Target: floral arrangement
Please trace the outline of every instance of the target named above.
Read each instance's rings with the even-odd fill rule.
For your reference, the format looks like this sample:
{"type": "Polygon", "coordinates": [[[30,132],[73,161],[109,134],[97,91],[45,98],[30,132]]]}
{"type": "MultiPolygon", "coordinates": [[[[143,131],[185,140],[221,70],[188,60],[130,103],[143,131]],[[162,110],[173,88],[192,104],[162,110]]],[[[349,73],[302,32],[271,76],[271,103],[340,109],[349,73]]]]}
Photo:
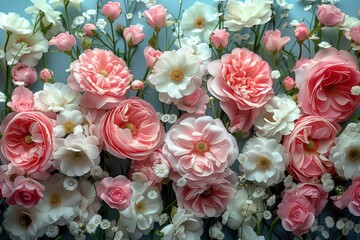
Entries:
{"type": "Polygon", "coordinates": [[[31,0],[32,4],[24,10],[29,16],[23,17],[16,13],[0,13],[0,28],[4,33],[4,41],[0,50],[2,77],[0,99],[2,103],[0,153],[0,209],[3,233],[12,239],[63,238],[71,236],[76,239],[215,239],[284,239],[279,232],[285,233],[287,238],[322,239],[340,239],[360,232],[360,125],[359,121],[360,91],[359,53],[360,47],[360,19],[348,15],[336,6],[338,0],[307,0],[301,1],[310,18],[290,20],[288,16],[294,6],[282,0],[232,0],[191,2],[186,9],[182,0],[176,2],[176,12],[169,12],[166,1],[159,2],[146,0],[96,1],[96,8],[81,12],[83,0],[31,0]],[[61,70],[67,79],[60,79],[47,64],[49,52],[66,56],[69,61],[68,69],[61,70]]]}

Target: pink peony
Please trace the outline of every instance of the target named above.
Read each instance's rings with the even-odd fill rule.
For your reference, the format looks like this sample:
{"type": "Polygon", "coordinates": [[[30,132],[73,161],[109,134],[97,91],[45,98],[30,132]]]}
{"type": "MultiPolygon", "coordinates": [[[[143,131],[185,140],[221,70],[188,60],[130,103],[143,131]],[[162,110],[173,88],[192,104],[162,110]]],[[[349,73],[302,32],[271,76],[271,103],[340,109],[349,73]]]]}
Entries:
{"type": "Polygon", "coordinates": [[[122,175],[119,175],[114,178],[110,177],[103,178],[96,188],[96,192],[98,197],[105,201],[110,207],[122,211],[126,209],[130,204],[130,200],[133,192],[130,186],[131,181],[122,175]]]}
{"type": "Polygon", "coordinates": [[[318,52],[313,59],[297,68],[295,71],[295,78],[296,84],[299,89],[298,100],[299,98],[299,105],[305,114],[324,117],[330,121],[341,122],[349,118],[360,105],[360,98],[351,94],[351,90],[352,86],[360,85],[360,73],[355,58],[349,53],[343,50],[338,51],[334,48],[328,48],[318,52]]]}
{"type": "Polygon", "coordinates": [[[172,127],[167,133],[162,151],[165,157],[169,162],[173,170],[177,172],[180,176],[184,176],[188,179],[194,180],[205,179],[207,180],[217,178],[217,176],[224,172],[225,169],[231,165],[237,157],[238,153],[238,147],[235,138],[230,134],[227,131],[220,119],[215,119],[215,120],[208,116],[203,116],[198,118],[190,117],[184,119],[180,122],[172,127]]]}
{"type": "Polygon", "coordinates": [[[162,52],[158,50],[156,50],[150,46],[147,46],[144,50],[144,55],[146,62],[147,68],[151,68],[159,57],[161,56],[162,52]]]}
{"type": "Polygon", "coordinates": [[[235,188],[236,178],[236,173],[227,171],[223,173],[216,179],[209,180],[203,181],[188,181],[184,187],[178,187],[174,181],[173,186],[178,204],[179,207],[184,208],[190,212],[193,212],[196,216],[204,218],[214,217],[218,217],[222,214],[226,207],[233,198],[236,192],[235,188]]]}
{"type": "Polygon", "coordinates": [[[185,111],[189,113],[201,114],[205,114],[206,108],[206,106],[209,101],[209,97],[206,93],[202,88],[196,88],[195,92],[189,95],[183,97],[177,101],[176,105],[179,110],[185,111]]]}
{"type": "Polygon", "coordinates": [[[315,218],[315,208],[311,204],[307,198],[303,196],[294,194],[289,194],[286,198],[284,197],[281,202],[278,206],[278,210],[277,215],[282,221],[282,225],[286,231],[291,231],[295,235],[299,237],[303,234],[309,231],[310,228],[314,222],[315,218]]]}
{"type": "Polygon", "coordinates": [[[102,10],[102,14],[107,18],[109,22],[112,22],[116,20],[120,15],[122,11],[120,7],[120,3],[118,2],[108,2],[103,6],[102,10]]]}
{"type": "Polygon", "coordinates": [[[305,40],[309,37],[310,31],[306,25],[306,24],[302,22],[303,23],[299,23],[296,27],[294,31],[294,35],[299,42],[303,42],[305,40]]]}
{"type": "Polygon", "coordinates": [[[357,177],[356,177],[352,180],[352,184],[350,186],[343,194],[341,198],[341,203],[346,207],[349,209],[350,213],[356,216],[360,216],[360,176],[357,177]]]}
{"type": "Polygon", "coordinates": [[[68,85],[73,89],[77,91],[84,91],[81,104],[82,106],[87,108],[108,109],[115,107],[121,101],[126,98],[126,94],[130,88],[130,84],[133,79],[133,74],[132,76],[124,60],[116,56],[110,51],[94,48],[96,49],[89,49],[85,51],[79,57],[79,59],[71,63],[70,68],[70,75],[68,79],[68,85]]]}
{"type": "Polygon", "coordinates": [[[28,85],[36,82],[37,80],[37,75],[36,70],[32,67],[30,67],[23,63],[20,62],[18,63],[12,67],[11,71],[12,75],[12,80],[14,84],[19,85],[27,86],[28,85]]]}
{"type": "Polygon", "coordinates": [[[1,131],[3,135],[1,139],[1,151],[7,161],[9,161],[13,166],[24,169],[27,175],[33,174],[37,175],[43,173],[49,168],[51,164],[49,161],[53,151],[53,125],[50,119],[41,112],[22,112],[20,113],[11,113],[6,116],[1,125],[1,131]]]}
{"type": "Polygon", "coordinates": [[[350,31],[349,35],[350,35],[351,40],[357,43],[358,44],[360,44],[360,26],[355,26],[351,28],[350,31]]]}
{"type": "Polygon", "coordinates": [[[318,5],[318,8],[317,13],[319,22],[325,26],[331,27],[334,26],[338,26],[345,22],[345,15],[340,9],[333,5],[327,4],[320,4],[322,5],[318,5]]]}
{"type": "Polygon", "coordinates": [[[333,163],[328,158],[330,154],[330,150],[334,145],[334,141],[337,134],[341,128],[337,123],[333,123],[321,117],[311,116],[307,116],[301,118],[295,122],[294,128],[290,135],[284,136],[283,141],[284,148],[289,152],[290,162],[288,168],[289,173],[295,178],[302,182],[307,182],[316,177],[320,177],[325,173],[333,172],[333,163]]]}
{"type": "Polygon", "coordinates": [[[115,108],[112,109],[105,114],[102,119],[102,126],[101,128],[106,150],[115,156],[123,159],[128,158],[135,160],[144,160],[162,144],[165,134],[164,128],[160,122],[154,109],[151,104],[139,98],[131,98],[123,101],[115,108]]]}
{"type": "Polygon", "coordinates": [[[96,25],[95,25],[91,23],[86,23],[83,27],[84,32],[85,36],[92,37],[94,36],[94,32],[98,31],[97,30],[97,29],[96,25]]]}
{"type": "MultiPolygon", "coordinates": [[[[261,107],[267,103],[274,94],[272,87],[273,82],[270,76],[271,69],[266,61],[262,60],[260,56],[245,48],[235,48],[232,53],[223,55],[221,59],[209,63],[208,68],[209,73],[213,76],[208,80],[208,88],[212,95],[219,99],[221,107],[229,117],[232,125],[234,120],[240,115],[246,117],[246,115],[254,115],[252,114],[244,114],[243,111],[253,110],[261,107]]],[[[250,127],[242,129],[238,130],[246,131],[250,129],[250,127]]],[[[246,118],[244,122],[248,122],[246,118]]]]}
{"type": "Polygon", "coordinates": [[[283,85],[286,91],[292,91],[290,90],[294,89],[295,85],[295,83],[294,79],[288,76],[284,79],[283,84],[283,85]]]}
{"type": "Polygon", "coordinates": [[[143,29],[141,26],[133,25],[131,25],[131,26],[124,29],[123,34],[125,40],[128,44],[129,47],[132,47],[137,45],[145,38],[145,34],[143,32],[142,34],[143,29]]]}
{"type": "Polygon", "coordinates": [[[76,41],[75,37],[67,32],[63,33],[59,33],[56,37],[51,37],[53,38],[49,41],[49,45],[55,45],[59,51],[65,52],[66,51],[71,51],[71,48],[75,46],[76,45],[76,41]]]}
{"type": "Polygon", "coordinates": [[[286,43],[290,42],[290,38],[289,36],[281,37],[281,31],[277,29],[274,30],[276,31],[270,30],[266,31],[263,37],[263,43],[267,51],[274,53],[281,51],[286,43]]]}
{"type": "Polygon", "coordinates": [[[229,36],[230,34],[224,29],[216,29],[210,37],[210,39],[211,43],[216,47],[214,48],[220,48],[218,47],[225,48],[228,44],[229,36]]]}
{"type": "Polygon", "coordinates": [[[158,31],[166,26],[167,13],[167,9],[164,8],[163,5],[157,5],[153,6],[144,12],[143,14],[146,19],[146,21],[151,27],[157,31],[158,31]]]}
{"type": "Polygon", "coordinates": [[[23,86],[20,86],[15,88],[12,94],[11,100],[7,105],[15,112],[22,112],[33,111],[34,107],[33,92],[31,91],[27,88],[23,86]]]}
{"type": "Polygon", "coordinates": [[[31,208],[35,205],[44,197],[42,193],[45,189],[43,185],[36,181],[35,180],[26,178],[22,176],[19,176],[15,178],[14,182],[15,188],[13,189],[11,194],[7,197],[6,202],[7,204],[12,205],[21,205],[25,207],[26,208],[31,208]]]}

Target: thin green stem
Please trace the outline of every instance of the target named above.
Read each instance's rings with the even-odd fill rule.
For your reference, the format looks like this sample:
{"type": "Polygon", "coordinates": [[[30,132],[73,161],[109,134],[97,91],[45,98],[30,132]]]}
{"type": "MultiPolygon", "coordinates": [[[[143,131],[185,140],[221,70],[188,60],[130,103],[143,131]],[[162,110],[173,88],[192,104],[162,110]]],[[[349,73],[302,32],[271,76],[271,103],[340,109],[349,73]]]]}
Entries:
{"type": "Polygon", "coordinates": [[[116,44],[114,31],[113,22],[111,22],[110,25],[112,37],[113,52],[115,55],[116,53],[116,44]]]}
{"type": "Polygon", "coordinates": [[[276,217],[272,222],[269,229],[268,238],[270,240],[272,240],[272,234],[274,230],[275,226],[276,226],[280,219],[279,217],[276,217]]]}

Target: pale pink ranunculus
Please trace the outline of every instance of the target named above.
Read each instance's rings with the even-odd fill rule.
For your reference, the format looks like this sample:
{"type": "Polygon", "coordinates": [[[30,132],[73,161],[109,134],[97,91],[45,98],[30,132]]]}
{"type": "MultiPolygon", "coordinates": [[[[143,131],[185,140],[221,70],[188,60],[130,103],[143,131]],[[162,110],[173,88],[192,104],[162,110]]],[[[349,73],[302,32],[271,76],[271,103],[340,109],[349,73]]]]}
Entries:
{"type": "Polygon", "coordinates": [[[187,179],[195,180],[214,179],[223,172],[228,167],[232,165],[239,152],[236,140],[231,134],[229,134],[220,119],[214,119],[209,116],[203,116],[198,118],[190,117],[184,119],[174,126],[167,132],[164,145],[162,151],[165,157],[174,171],[181,176],[186,176],[187,179]]]}
{"type": "Polygon", "coordinates": [[[349,209],[350,213],[356,216],[360,216],[360,176],[356,176],[352,181],[352,183],[346,191],[342,194],[341,201],[342,204],[349,209]]]}
{"type": "Polygon", "coordinates": [[[141,31],[143,31],[143,29],[141,26],[135,25],[130,25],[130,27],[125,28],[123,32],[123,35],[125,40],[131,48],[132,47],[137,45],[145,38],[145,34],[141,31]]]}
{"type": "Polygon", "coordinates": [[[75,37],[67,32],[63,33],[59,33],[56,37],[51,37],[53,38],[49,41],[49,45],[55,45],[59,51],[65,52],[66,51],[70,51],[72,47],[73,47],[76,45],[76,41],[75,37]]]}
{"type": "Polygon", "coordinates": [[[284,147],[289,154],[290,161],[287,169],[294,178],[302,182],[307,182],[311,180],[315,177],[319,178],[325,173],[330,173],[334,171],[333,162],[329,160],[330,150],[334,145],[334,141],[337,134],[341,128],[339,124],[331,122],[324,118],[313,116],[306,116],[297,120],[293,130],[290,134],[283,137],[283,143],[284,147]]]}
{"type": "Polygon", "coordinates": [[[1,142],[1,151],[7,161],[11,163],[14,166],[23,169],[27,175],[33,174],[37,176],[44,173],[51,165],[49,161],[53,151],[53,125],[51,120],[47,116],[40,112],[23,112],[19,113],[12,113],[8,114],[1,124],[1,128],[0,128],[2,135],[1,142]]]}
{"type": "Polygon", "coordinates": [[[154,29],[158,31],[166,26],[167,14],[167,10],[163,5],[159,4],[149,8],[149,9],[144,11],[143,15],[146,19],[146,22],[154,29]]]}
{"type": "Polygon", "coordinates": [[[110,51],[96,48],[85,50],[79,57],[79,59],[71,63],[70,68],[70,75],[67,80],[70,87],[77,91],[84,91],[81,103],[82,106],[86,108],[109,109],[117,106],[119,102],[126,98],[126,93],[129,91],[131,82],[133,80],[133,76],[123,59],[116,56],[110,51]]]}
{"type": "Polygon", "coordinates": [[[147,102],[139,98],[134,97],[129,99],[124,100],[118,104],[118,106],[110,110],[103,116],[101,129],[103,138],[105,145],[105,149],[110,153],[122,159],[129,158],[133,160],[144,160],[162,144],[165,136],[165,131],[163,126],[158,118],[154,108],[147,102]]]}
{"type": "Polygon", "coordinates": [[[318,6],[317,14],[319,22],[325,26],[332,27],[341,25],[345,20],[345,15],[340,9],[333,5],[329,4],[322,4],[318,6]]]}
{"type": "Polygon", "coordinates": [[[97,28],[95,24],[91,23],[86,23],[83,27],[84,32],[85,36],[92,37],[94,36],[94,32],[98,31],[97,30],[97,28]]]}
{"type": "Polygon", "coordinates": [[[42,193],[45,189],[45,186],[44,186],[38,182],[32,179],[25,178],[24,176],[19,176],[15,178],[14,183],[14,189],[13,189],[11,194],[7,197],[6,202],[7,204],[12,205],[21,205],[25,207],[26,208],[31,208],[34,206],[44,197],[42,193]]]}
{"type": "Polygon", "coordinates": [[[311,203],[306,197],[299,195],[291,194],[287,197],[282,199],[282,202],[278,206],[277,216],[282,220],[282,225],[286,231],[291,231],[294,235],[299,237],[305,233],[309,231],[310,228],[314,222],[315,218],[315,208],[311,204],[311,203]]]}
{"type": "Polygon", "coordinates": [[[360,74],[356,59],[349,52],[342,50],[339,51],[334,48],[328,48],[318,52],[313,59],[297,68],[295,71],[295,78],[296,84],[299,89],[298,99],[300,107],[304,114],[324,117],[330,121],[341,122],[349,118],[360,105],[360,98],[351,94],[351,88],[360,84],[360,74]]]}
{"type": "Polygon", "coordinates": [[[294,31],[294,35],[299,42],[303,42],[305,40],[309,37],[310,31],[306,25],[306,24],[302,22],[303,23],[299,23],[296,27],[294,31]]]}
{"type": "Polygon", "coordinates": [[[287,76],[283,81],[283,85],[286,91],[290,91],[290,90],[294,89],[295,85],[295,83],[294,79],[289,76],[287,76]]]}
{"type": "Polygon", "coordinates": [[[231,54],[224,54],[221,59],[209,63],[208,70],[212,77],[208,80],[207,85],[209,90],[213,96],[220,100],[220,106],[229,117],[231,125],[235,125],[232,121],[242,122],[243,129],[238,129],[236,130],[248,131],[252,124],[245,124],[249,121],[245,118],[249,117],[253,120],[252,116],[256,114],[256,110],[266,104],[274,94],[272,87],[273,81],[270,76],[271,70],[267,62],[263,60],[260,56],[245,48],[235,48],[231,54]],[[245,121],[239,121],[238,118],[245,119],[245,121]]]}
{"type": "Polygon", "coordinates": [[[27,86],[28,85],[36,82],[37,80],[37,74],[35,68],[27,66],[26,64],[20,62],[18,63],[12,67],[11,71],[12,75],[12,80],[14,84],[19,85],[27,86]]]}
{"type": "Polygon", "coordinates": [[[45,82],[50,82],[48,81],[52,80],[53,76],[53,72],[49,69],[47,68],[45,68],[41,70],[40,73],[40,79],[44,81],[45,82]]]}
{"type": "Polygon", "coordinates": [[[144,50],[144,55],[146,62],[147,68],[151,68],[159,57],[162,55],[162,52],[158,50],[156,50],[150,46],[147,46],[144,50]]]}
{"type": "Polygon", "coordinates": [[[22,112],[33,111],[34,107],[33,92],[27,88],[23,86],[20,86],[15,88],[12,94],[11,100],[7,105],[15,112],[22,112]]]}
{"type": "Polygon", "coordinates": [[[120,15],[122,11],[122,10],[120,7],[120,3],[118,2],[110,2],[112,1],[105,3],[102,9],[102,14],[107,18],[109,22],[112,22],[116,20],[120,15]]]}
{"type": "Polygon", "coordinates": [[[224,29],[216,29],[210,37],[210,39],[211,43],[216,47],[214,48],[220,48],[218,47],[225,48],[228,44],[229,36],[230,34],[224,29]]]}
{"type": "Polygon", "coordinates": [[[193,213],[197,216],[202,218],[217,217],[221,215],[225,209],[228,204],[232,201],[234,196],[236,192],[235,188],[236,178],[236,174],[230,170],[222,173],[222,175],[217,179],[197,181],[188,181],[184,186],[180,187],[174,182],[173,187],[176,195],[176,199],[179,207],[185,208],[188,211],[193,213]]]}
{"type": "Polygon", "coordinates": [[[360,26],[355,26],[351,28],[349,34],[351,38],[351,40],[352,40],[357,43],[360,44],[360,26]]]}
{"type": "Polygon", "coordinates": [[[102,179],[96,189],[97,196],[107,203],[110,207],[118,210],[122,211],[129,207],[131,197],[133,192],[130,185],[131,181],[122,175],[119,175],[114,178],[110,177],[106,177],[102,179]]]}
{"type": "Polygon", "coordinates": [[[136,91],[140,90],[144,88],[144,82],[140,80],[135,80],[131,82],[131,89],[136,91]]]}
{"type": "Polygon", "coordinates": [[[183,97],[177,101],[176,105],[179,110],[185,111],[189,113],[202,114],[204,114],[206,110],[206,106],[209,101],[209,97],[206,93],[202,88],[196,88],[195,92],[189,95],[183,97]]]}
{"type": "Polygon", "coordinates": [[[264,46],[265,46],[266,50],[272,53],[276,53],[282,50],[284,47],[286,43],[290,42],[290,38],[289,36],[281,37],[281,31],[277,29],[274,30],[276,31],[270,30],[266,31],[264,34],[263,38],[262,38],[264,46]]]}

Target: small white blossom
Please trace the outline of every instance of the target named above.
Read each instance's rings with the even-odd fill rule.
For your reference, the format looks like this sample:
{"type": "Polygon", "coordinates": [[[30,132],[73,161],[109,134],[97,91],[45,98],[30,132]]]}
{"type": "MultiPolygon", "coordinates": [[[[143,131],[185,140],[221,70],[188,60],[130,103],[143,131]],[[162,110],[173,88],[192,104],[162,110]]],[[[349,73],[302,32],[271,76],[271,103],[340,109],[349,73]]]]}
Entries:
{"type": "Polygon", "coordinates": [[[185,177],[184,176],[182,177],[177,181],[177,185],[178,187],[182,187],[186,185],[187,181],[185,177]]]}
{"type": "Polygon", "coordinates": [[[160,226],[164,224],[168,221],[168,215],[165,213],[163,213],[160,217],[159,224],[160,226]]]}
{"type": "Polygon", "coordinates": [[[171,114],[169,118],[168,122],[171,124],[175,123],[177,119],[177,115],[173,114],[171,114]]]}
{"type": "Polygon", "coordinates": [[[45,233],[47,237],[52,238],[56,238],[54,237],[58,236],[59,231],[59,227],[56,225],[51,225],[47,227],[46,233],[45,233]]]}
{"type": "Polygon", "coordinates": [[[360,233],[360,224],[355,224],[354,229],[355,233],[360,233]]]}
{"type": "Polygon", "coordinates": [[[323,41],[319,43],[318,46],[322,48],[330,48],[331,46],[331,44],[325,41],[323,41]]]}
{"type": "Polygon", "coordinates": [[[331,216],[327,216],[325,219],[325,223],[326,225],[329,229],[333,228],[335,224],[334,220],[331,216]]]}
{"type": "Polygon", "coordinates": [[[265,194],[265,188],[263,187],[257,187],[254,192],[252,196],[255,198],[260,198],[264,196],[265,194]]]}
{"type": "Polygon", "coordinates": [[[114,238],[112,239],[115,240],[121,240],[123,236],[123,232],[121,231],[117,231],[115,234],[114,238]]]}
{"type": "Polygon", "coordinates": [[[104,230],[108,229],[109,227],[110,229],[111,223],[109,220],[105,219],[103,219],[100,224],[100,228],[104,230]]]}
{"type": "Polygon", "coordinates": [[[352,230],[353,229],[355,224],[354,223],[352,220],[348,220],[348,222],[347,220],[345,226],[348,230],[352,230]]]}
{"type": "Polygon", "coordinates": [[[147,197],[152,200],[157,199],[159,197],[158,193],[154,190],[150,190],[147,194],[147,197]]]}
{"type": "Polygon", "coordinates": [[[168,114],[163,114],[161,117],[161,121],[165,123],[169,121],[170,115],[168,114]]]}
{"type": "Polygon", "coordinates": [[[284,180],[283,182],[285,187],[288,188],[292,188],[294,184],[293,179],[294,178],[290,175],[288,175],[284,180]]]}
{"type": "Polygon", "coordinates": [[[99,18],[96,22],[96,24],[95,24],[99,30],[102,30],[100,31],[105,32],[105,28],[107,23],[105,19],[103,18],[99,18]]]}
{"type": "Polygon", "coordinates": [[[272,218],[272,215],[270,211],[264,211],[263,214],[264,219],[268,220],[272,218]]]}
{"type": "Polygon", "coordinates": [[[322,236],[326,239],[329,239],[330,235],[330,233],[326,230],[322,230],[321,232],[322,236]]]}
{"type": "Polygon", "coordinates": [[[297,20],[292,20],[290,23],[291,26],[296,27],[298,24],[299,26],[299,21],[297,20]]]}
{"type": "Polygon", "coordinates": [[[280,71],[276,70],[273,70],[271,73],[271,78],[275,79],[279,79],[281,76],[281,75],[280,71]]]}
{"type": "Polygon", "coordinates": [[[360,94],[360,86],[353,86],[351,89],[351,94],[357,96],[359,96],[360,94]]]}
{"type": "Polygon", "coordinates": [[[319,230],[318,220],[316,218],[314,222],[313,223],[313,224],[310,229],[311,232],[314,232],[319,230]]]}
{"type": "Polygon", "coordinates": [[[211,238],[215,239],[220,240],[224,239],[225,237],[224,233],[221,231],[222,227],[221,223],[219,222],[218,222],[212,226],[209,230],[209,234],[211,238]]]}
{"type": "Polygon", "coordinates": [[[64,188],[69,191],[73,191],[77,188],[78,184],[78,181],[76,179],[72,178],[66,178],[63,183],[64,188]]]}
{"type": "Polygon", "coordinates": [[[91,167],[90,170],[90,175],[95,178],[99,178],[103,175],[103,171],[101,167],[97,165],[95,165],[91,167]]]}
{"type": "Polygon", "coordinates": [[[276,196],[274,195],[271,196],[271,197],[267,199],[266,203],[268,207],[273,206],[274,205],[276,200],[276,196]]]}
{"type": "Polygon", "coordinates": [[[154,168],[154,172],[157,177],[164,178],[168,177],[169,173],[169,168],[166,164],[162,163],[158,164],[155,164],[154,168]]]}
{"type": "Polygon", "coordinates": [[[344,228],[345,226],[345,222],[341,219],[339,219],[336,223],[336,228],[340,230],[344,228]]]}
{"type": "Polygon", "coordinates": [[[131,13],[127,13],[126,15],[126,19],[132,19],[133,18],[133,14],[131,13]]]}
{"type": "Polygon", "coordinates": [[[3,102],[7,101],[6,100],[6,95],[2,92],[0,92],[0,103],[3,102]]]}
{"type": "Polygon", "coordinates": [[[97,225],[93,222],[91,221],[87,223],[86,226],[86,231],[89,233],[95,233],[96,229],[97,229],[98,225],[97,225]]]}
{"type": "Polygon", "coordinates": [[[79,224],[77,222],[74,221],[70,222],[70,223],[68,227],[69,230],[72,235],[77,235],[79,233],[80,229],[79,224]]]}
{"type": "Polygon", "coordinates": [[[341,233],[342,231],[342,235],[347,236],[349,233],[350,232],[349,229],[348,229],[344,227],[344,229],[343,227],[341,233]]]}
{"type": "Polygon", "coordinates": [[[312,5],[307,5],[304,9],[304,11],[309,11],[312,7],[312,5]]]}
{"type": "Polygon", "coordinates": [[[73,21],[72,24],[72,26],[70,27],[75,28],[85,23],[85,17],[83,16],[76,16],[73,21]]]}

